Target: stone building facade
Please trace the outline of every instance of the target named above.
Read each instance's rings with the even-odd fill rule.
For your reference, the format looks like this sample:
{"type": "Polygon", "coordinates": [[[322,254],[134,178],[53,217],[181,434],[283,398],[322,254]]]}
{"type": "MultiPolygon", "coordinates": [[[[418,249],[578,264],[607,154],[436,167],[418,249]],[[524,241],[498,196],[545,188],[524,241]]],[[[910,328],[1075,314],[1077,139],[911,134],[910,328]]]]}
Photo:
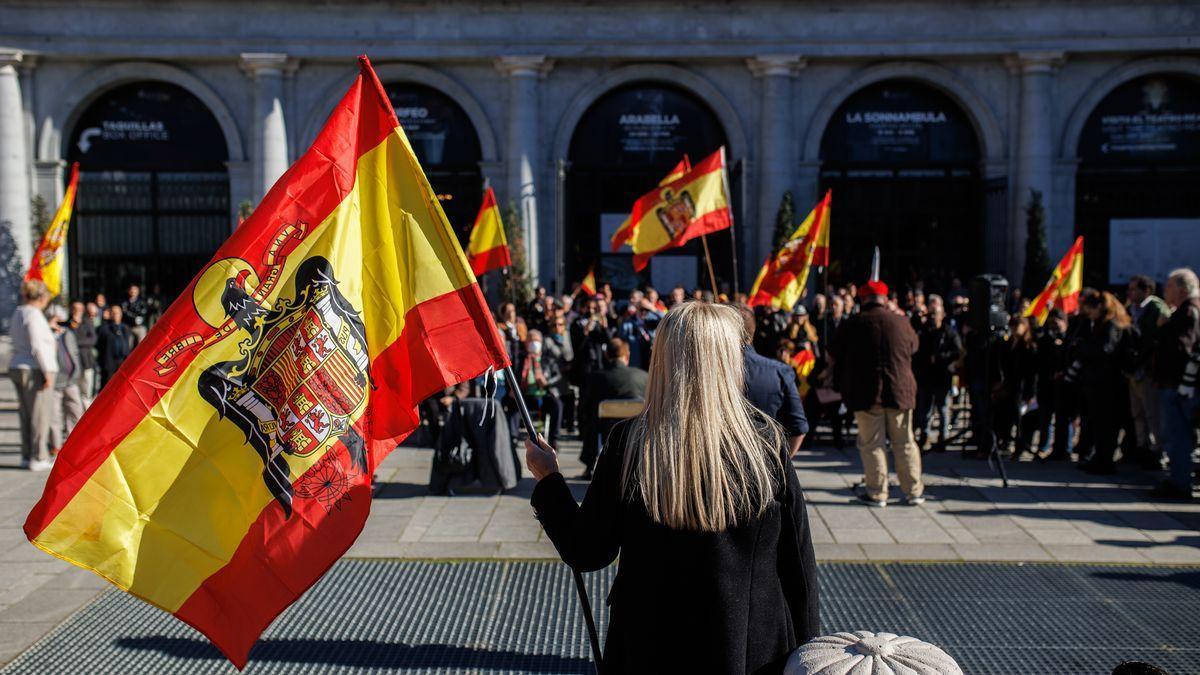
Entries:
{"type": "MultiPolygon", "coordinates": [[[[567,288],[593,264],[622,285],[635,282],[625,257],[607,254],[606,237],[631,202],[688,152],[694,159],[725,146],[737,221],[732,236],[713,237],[720,278],[746,286],[770,248],[775,216],[785,190],[794,193],[799,217],[829,188],[833,188],[833,256],[847,279],[862,271],[872,241],[884,249],[885,270],[900,282],[936,270],[945,279],[988,270],[1020,280],[1031,189],[1041,193],[1052,259],[1080,233],[1088,235],[1089,281],[1119,282],[1109,267],[1172,264],[1198,240],[1200,161],[1200,2],[1107,0],[832,2],[390,2],[60,1],[0,3],[0,213],[25,261],[34,245],[29,202],[37,194],[52,204],[61,196],[68,161],[80,161],[84,177],[73,247],[71,283],[78,294],[136,281],[176,293],[237,221],[238,204],[255,202],[304,150],[356,73],[355,55],[370,55],[457,229],[468,228],[485,179],[522,220],[532,272],[549,287],[567,288]],[[1154,264],[1125,252],[1149,246],[1157,250],[1154,264]]],[[[694,249],[657,261],[643,281],[664,285],[700,277],[694,249]]]]}

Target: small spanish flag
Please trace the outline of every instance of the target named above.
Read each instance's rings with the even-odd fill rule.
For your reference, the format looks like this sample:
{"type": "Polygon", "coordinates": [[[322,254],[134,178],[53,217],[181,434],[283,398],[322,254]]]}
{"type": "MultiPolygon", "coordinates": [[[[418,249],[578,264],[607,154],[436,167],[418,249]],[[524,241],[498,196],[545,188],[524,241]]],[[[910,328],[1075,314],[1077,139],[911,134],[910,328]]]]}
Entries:
{"type": "Polygon", "coordinates": [[[815,355],[811,348],[806,348],[799,351],[791,357],[791,364],[797,375],[799,383],[798,387],[800,396],[805,396],[810,388],[808,378],[815,366],[815,355]]]}
{"type": "Polygon", "coordinates": [[[309,149],[275,184],[252,215],[235,231],[129,357],[64,444],[40,500],[26,519],[23,531],[36,547],[89,570],[199,629],[240,669],[261,632],[352,545],[369,515],[375,467],[418,424],[417,403],[442,388],[507,364],[507,357],[474,276],[368,59],[360,58],[361,71],[309,149]]]}
{"type": "Polygon", "coordinates": [[[636,272],[644,269],[653,255],[665,249],[679,247],[691,239],[730,227],[732,221],[727,190],[725,154],[723,146],[677,179],[639,198],[631,211],[629,232],[623,241],[631,246],[634,252],[633,265],[636,272]]]}
{"type": "MultiPolygon", "coordinates": [[[[627,217],[610,239],[611,247],[611,252],[617,252],[622,245],[633,235],[632,223],[631,219],[627,217]]],[[[688,155],[685,153],[682,159],[658,184],[659,188],[665,186],[681,177],[691,171],[692,167],[688,155]]]]}
{"type": "Polygon", "coordinates": [[[492,188],[488,187],[470,235],[468,246],[468,255],[473,273],[479,277],[489,271],[511,266],[511,257],[500,214],[492,188]]]}
{"type": "Polygon", "coordinates": [[[588,271],[580,283],[580,291],[587,296],[595,296],[597,286],[594,271],[594,264],[588,271]]]}
{"type": "Polygon", "coordinates": [[[818,203],[784,245],[765,262],[753,286],[748,304],[752,306],[769,306],[786,311],[791,310],[802,297],[812,267],[829,265],[829,236],[831,209],[831,191],[827,191],[822,201],[818,203]]]}
{"type": "Polygon", "coordinates": [[[1079,236],[1054,269],[1050,278],[1043,290],[1033,300],[1024,312],[1024,316],[1035,318],[1039,326],[1044,324],[1051,310],[1056,307],[1069,314],[1078,311],[1079,295],[1082,289],[1083,267],[1083,237],[1079,236]]]}
{"type": "Polygon", "coordinates": [[[64,268],[62,249],[67,237],[77,191],[79,176],[79,165],[76,161],[71,167],[68,184],[62,201],[31,260],[29,269],[24,277],[26,281],[39,280],[44,282],[53,298],[61,293],[64,268]]]}

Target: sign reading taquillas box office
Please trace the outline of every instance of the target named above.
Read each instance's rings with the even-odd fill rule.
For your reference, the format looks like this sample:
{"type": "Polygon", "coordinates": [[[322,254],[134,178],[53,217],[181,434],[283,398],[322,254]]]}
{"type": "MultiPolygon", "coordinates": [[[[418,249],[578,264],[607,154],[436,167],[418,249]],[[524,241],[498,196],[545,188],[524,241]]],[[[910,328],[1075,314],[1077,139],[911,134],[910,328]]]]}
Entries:
{"type": "Polygon", "coordinates": [[[1090,115],[1080,136],[1078,151],[1081,159],[1088,162],[1129,164],[1164,163],[1200,163],[1200,83],[1182,76],[1164,74],[1141,77],[1120,85],[1105,97],[1090,115]]]}
{"type": "Polygon", "coordinates": [[[227,148],[223,134],[214,116],[197,97],[175,84],[150,81],[122,85],[106,92],[89,105],[75,124],[67,149],[68,159],[80,162],[84,171],[109,170],[142,171],[225,171],[227,148]]]}

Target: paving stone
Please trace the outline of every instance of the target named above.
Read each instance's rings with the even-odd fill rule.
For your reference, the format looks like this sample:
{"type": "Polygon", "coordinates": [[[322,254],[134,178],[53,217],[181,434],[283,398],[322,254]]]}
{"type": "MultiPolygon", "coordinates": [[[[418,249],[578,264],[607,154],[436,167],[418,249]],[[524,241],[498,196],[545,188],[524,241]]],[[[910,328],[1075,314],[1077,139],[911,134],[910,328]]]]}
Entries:
{"type": "Polygon", "coordinates": [[[868,560],[891,561],[907,560],[912,561],[928,561],[961,560],[961,556],[950,544],[913,544],[909,543],[891,544],[874,544],[866,543],[861,545],[862,549],[868,560]]]}
{"type": "Polygon", "coordinates": [[[31,593],[21,600],[0,611],[0,624],[11,623],[55,623],[60,622],[96,596],[99,591],[95,589],[42,589],[35,593],[31,593]]]}
{"type": "Polygon", "coordinates": [[[1145,563],[1150,562],[1150,558],[1142,553],[1142,548],[1129,546],[1114,546],[1094,544],[1086,545],[1049,545],[1045,546],[1046,551],[1056,560],[1063,562],[1095,563],[1112,562],[1145,563]]]}
{"type": "Polygon", "coordinates": [[[856,561],[867,560],[861,546],[856,544],[824,543],[822,544],[814,544],[814,552],[816,560],[825,561],[856,561]]]}
{"type": "Polygon", "coordinates": [[[838,528],[831,531],[836,543],[845,544],[881,543],[888,544],[895,543],[895,539],[883,528],[838,528]]]}
{"type": "Polygon", "coordinates": [[[1039,545],[1033,544],[981,543],[976,545],[962,544],[953,544],[952,547],[962,560],[980,561],[984,560],[993,561],[1049,561],[1054,559],[1046,549],[1039,545]]]}

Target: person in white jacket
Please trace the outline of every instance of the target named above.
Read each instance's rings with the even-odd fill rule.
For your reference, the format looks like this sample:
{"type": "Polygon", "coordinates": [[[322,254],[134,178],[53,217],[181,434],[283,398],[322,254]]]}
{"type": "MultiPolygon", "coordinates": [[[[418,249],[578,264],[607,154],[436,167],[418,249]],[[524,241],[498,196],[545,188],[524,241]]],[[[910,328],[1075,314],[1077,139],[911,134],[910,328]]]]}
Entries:
{"type": "Polygon", "coordinates": [[[20,421],[21,442],[21,467],[35,471],[47,471],[52,465],[49,452],[49,441],[54,400],[54,380],[59,368],[56,341],[44,313],[52,297],[43,281],[33,280],[24,282],[21,288],[22,303],[15,311],[10,324],[12,347],[9,375],[16,388],[20,421]]]}

